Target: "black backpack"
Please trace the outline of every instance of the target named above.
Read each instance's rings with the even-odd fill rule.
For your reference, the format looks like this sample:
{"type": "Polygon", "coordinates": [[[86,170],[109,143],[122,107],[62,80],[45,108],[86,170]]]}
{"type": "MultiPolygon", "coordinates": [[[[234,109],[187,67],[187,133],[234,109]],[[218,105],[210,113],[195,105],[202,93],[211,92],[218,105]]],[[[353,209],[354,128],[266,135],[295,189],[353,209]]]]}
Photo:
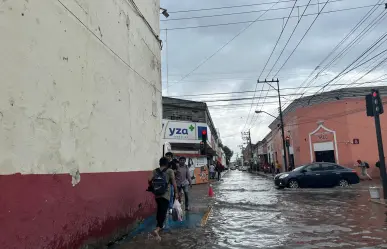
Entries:
{"type": "Polygon", "coordinates": [[[155,174],[153,178],[151,183],[153,192],[156,196],[160,196],[164,194],[168,191],[168,183],[166,179],[166,172],[168,169],[169,168],[165,168],[165,169],[161,171],[159,167],[155,170],[155,174]]]}
{"type": "Polygon", "coordinates": [[[368,163],[367,162],[363,162],[365,163],[365,167],[368,168],[370,168],[368,163]]]}

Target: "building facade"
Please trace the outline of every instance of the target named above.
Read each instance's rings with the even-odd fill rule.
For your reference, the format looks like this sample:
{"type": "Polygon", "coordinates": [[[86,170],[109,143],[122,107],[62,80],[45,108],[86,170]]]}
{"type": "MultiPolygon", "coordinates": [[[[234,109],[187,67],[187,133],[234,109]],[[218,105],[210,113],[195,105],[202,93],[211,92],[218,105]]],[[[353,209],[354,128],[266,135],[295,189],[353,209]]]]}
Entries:
{"type": "Polygon", "coordinates": [[[129,1],[43,1],[5,1],[1,4],[0,27],[2,34],[0,50],[0,74],[2,79],[0,90],[0,219],[2,230],[0,237],[0,248],[7,249],[38,248],[63,249],[77,249],[90,242],[102,243],[128,230],[136,221],[150,216],[155,210],[154,197],[146,192],[148,174],[157,166],[161,151],[161,60],[160,55],[161,45],[157,35],[159,31],[159,0],[135,1],[136,7],[129,1]]]}
{"type": "Polygon", "coordinates": [[[219,146],[219,132],[215,127],[208,109],[206,103],[167,97],[163,97],[163,121],[162,138],[164,145],[167,144],[170,148],[170,150],[176,157],[183,156],[187,157],[187,163],[191,171],[191,175],[194,184],[206,183],[208,179],[205,175],[209,175],[207,165],[211,162],[222,162],[222,150],[219,146]],[[202,139],[202,133],[204,130],[207,134],[206,155],[201,155],[200,150],[202,139]]]}
{"type": "MultiPolygon", "coordinates": [[[[296,100],[287,107],[284,111],[284,125],[285,135],[290,137],[289,157],[290,162],[297,166],[316,161],[336,162],[344,166],[353,168],[355,163],[358,159],[366,161],[370,164],[370,171],[373,176],[379,176],[379,169],[374,166],[378,159],[378,153],[375,128],[374,123],[374,118],[366,116],[366,112],[365,95],[370,93],[370,87],[365,88],[350,88],[323,93],[312,98],[306,97],[296,100]]],[[[272,148],[274,160],[277,160],[283,163],[284,150],[283,152],[281,132],[278,119],[270,123],[272,148]]],[[[387,113],[380,116],[383,136],[383,141],[387,146],[387,113]]],[[[384,101],[387,102],[387,86],[378,87],[384,101]]]]}

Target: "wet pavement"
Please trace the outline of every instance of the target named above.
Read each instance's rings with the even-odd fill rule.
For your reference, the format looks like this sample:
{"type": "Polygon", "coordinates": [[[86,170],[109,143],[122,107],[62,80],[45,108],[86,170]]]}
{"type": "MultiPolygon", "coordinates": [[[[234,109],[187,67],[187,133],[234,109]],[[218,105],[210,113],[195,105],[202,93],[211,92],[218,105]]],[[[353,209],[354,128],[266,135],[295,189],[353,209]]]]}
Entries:
{"type": "MultiPolygon", "coordinates": [[[[210,201],[213,205],[213,210],[206,226],[202,227],[198,224],[197,226],[173,228],[163,233],[161,242],[156,242],[147,231],[114,248],[122,249],[141,248],[196,248],[200,249],[221,248],[239,249],[248,248],[387,248],[387,207],[379,204],[370,203],[368,189],[369,183],[364,183],[345,189],[306,189],[294,190],[290,189],[276,190],[271,179],[246,172],[230,171],[220,183],[214,184],[215,197],[210,201]]],[[[209,204],[206,195],[207,186],[195,186],[195,201],[200,207],[209,204]]]]}

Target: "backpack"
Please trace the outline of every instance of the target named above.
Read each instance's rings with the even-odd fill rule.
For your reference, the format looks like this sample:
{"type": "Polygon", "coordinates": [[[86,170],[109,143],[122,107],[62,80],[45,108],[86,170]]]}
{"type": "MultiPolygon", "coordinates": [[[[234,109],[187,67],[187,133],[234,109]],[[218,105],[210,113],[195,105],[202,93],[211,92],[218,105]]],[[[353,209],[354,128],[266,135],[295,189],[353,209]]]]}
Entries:
{"type": "Polygon", "coordinates": [[[368,168],[370,168],[368,163],[367,162],[363,162],[365,163],[365,167],[368,168]]]}
{"type": "Polygon", "coordinates": [[[168,190],[168,183],[166,179],[166,172],[168,169],[169,168],[165,168],[165,169],[161,171],[159,167],[155,170],[155,174],[153,178],[151,183],[154,195],[159,196],[161,196],[165,194],[168,190]]]}

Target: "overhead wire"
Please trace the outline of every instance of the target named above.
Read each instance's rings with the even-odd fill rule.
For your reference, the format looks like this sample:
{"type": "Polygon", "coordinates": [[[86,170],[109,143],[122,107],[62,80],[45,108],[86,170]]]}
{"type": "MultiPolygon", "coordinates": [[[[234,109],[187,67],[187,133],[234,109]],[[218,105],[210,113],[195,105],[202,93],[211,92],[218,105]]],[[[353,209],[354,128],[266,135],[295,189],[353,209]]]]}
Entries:
{"type": "MultiPolygon", "coordinates": [[[[281,57],[284,51],[289,43],[295,32],[303,17],[311,2],[311,0],[309,0],[309,1],[299,19],[287,41],[284,46],[282,50],[277,58],[277,59],[272,66],[266,77],[267,78],[268,78],[270,74],[281,57]]],[[[265,98],[261,107],[260,111],[262,111],[262,109],[266,101],[265,98]]],[[[258,105],[257,103],[256,109],[258,109],[258,105]]],[[[253,123],[250,123],[250,127],[251,125],[253,123]]],[[[267,97],[267,94],[266,95],[267,97]]]]}
{"type": "MultiPolygon", "coordinates": [[[[278,38],[264,66],[258,78],[260,78],[269,62],[274,52],[277,47],[280,40],[287,25],[289,21],[289,18],[286,21],[286,22],[282,28],[282,29],[278,38]]],[[[246,126],[250,116],[251,110],[253,106],[254,102],[254,100],[253,98],[251,105],[246,121],[246,123],[243,129],[244,130],[246,126]]],[[[289,17],[290,17],[297,3],[297,0],[294,3],[292,8],[289,14],[289,17]]],[[[257,90],[258,86],[258,82],[257,82],[255,87],[255,91],[257,90]]],[[[263,90],[264,86],[263,84],[262,86],[262,90],[263,90]]],[[[262,91],[260,92],[260,96],[262,95],[262,91]]],[[[254,92],[254,96],[255,98],[255,94],[254,92]]],[[[253,112],[253,116],[254,118],[254,114],[253,112]]],[[[259,104],[259,101],[258,102],[259,104]]]]}
{"type": "MultiPolygon", "coordinates": [[[[239,12],[226,13],[209,15],[199,16],[184,17],[178,18],[174,18],[170,19],[160,20],[162,22],[166,22],[177,21],[194,19],[209,18],[225,16],[236,15],[248,14],[262,12],[266,10],[264,9],[260,10],[256,10],[239,12]]],[[[275,8],[271,9],[271,11],[282,10],[291,9],[294,7],[278,7],[280,8],[275,8]]],[[[325,3],[326,2],[322,2],[318,3],[313,3],[309,5],[311,6],[316,5],[320,5],[325,3]]],[[[329,3],[347,1],[345,0],[334,0],[329,3]]],[[[308,6],[309,4],[307,5],[297,5],[296,7],[298,8],[308,6]]],[[[292,0],[294,1],[296,0],[292,0]]]]}
{"type": "MultiPolygon", "coordinates": [[[[182,77],[177,83],[171,84],[169,86],[180,83],[182,81],[186,78],[188,77],[202,66],[208,61],[221,51],[234,40],[249,28],[264,15],[269,11],[271,10],[269,9],[268,9],[251,23],[247,26],[241,30],[231,39],[222,46],[212,54],[203,61],[197,65],[194,69],[182,77]]],[[[273,8],[276,4],[276,3],[274,3],[271,8],[273,8]]],[[[277,3],[280,2],[279,0],[277,2],[277,3]]]]}
{"type": "MultiPolygon", "coordinates": [[[[212,27],[227,26],[231,25],[244,24],[256,22],[270,21],[277,20],[282,20],[287,17],[285,16],[281,16],[283,17],[268,18],[255,21],[254,20],[248,21],[231,22],[227,23],[213,24],[200,25],[196,26],[176,27],[171,27],[160,29],[161,30],[169,30],[167,31],[180,30],[190,29],[205,28],[212,27]]],[[[306,14],[303,16],[312,16],[333,13],[362,9],[372,7],[376,5],[374,4],[371,5],[366,5],[362,6],[339,9],[337,9],[328,11],[318,12],[306,14]]],[[[289,18],[298,18],[298,16],[292,16],[289,18]]],[[[377,4],[380,5],[385,5],[383,4],[377,4]]]]}
{"type": "MultiPolygon", "coordinates": [[[[362,18],[351,30],[335,47],[319,64],[311,73],[301,84],[300,86],[304,86],[304,84],[306,84],[305,86],[309,86],[326,70],[341,56],[343,56],[343,53],[341,52],[322,68],[321,67],[328,59],[328,58],[338,50],[342,44],[344,44],[353,33],[376,11],[379,4],[384,0],[380,0],[377,4],[366,13],[362,18]],[[310,80],[309,81],[310,77],[319,69],[320,69],[321,69],[316,75],[310,80]]],[[[364,35],[363,31],[367,29],[368,26],[354,38],[353,41],[344,48],[343,51],[350,45],[354,43],[353,42],[354,40],[355,42],[362,33],[364,35]]]]}
{"type": "Polygon", "coordinates": [[[273,77],[275,78],[280,72],[292,56],[299,46],[311,29],[316,21],[317,21],[318,17],[319,17],[323,10],[329,2],[329,0],[323,5],[323,6],[320,11],[314,19],[313,21],[308,28],[305,33],[300,40],[296,46],[292,51],[288,57],[282,65],[274,75],[273,77]]]}

